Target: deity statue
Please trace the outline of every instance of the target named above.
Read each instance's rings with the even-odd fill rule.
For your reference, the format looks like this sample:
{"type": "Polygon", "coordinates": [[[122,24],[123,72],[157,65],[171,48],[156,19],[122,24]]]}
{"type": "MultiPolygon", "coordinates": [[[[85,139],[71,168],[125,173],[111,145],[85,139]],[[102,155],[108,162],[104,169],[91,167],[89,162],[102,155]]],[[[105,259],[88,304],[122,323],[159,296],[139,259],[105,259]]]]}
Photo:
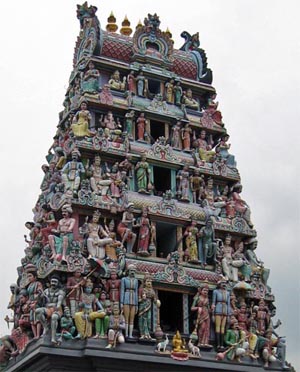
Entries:
{"type": "Polygon", "coordinates": [[[76,338],[84,339],[92,336],[92,332],[93,330],[92,326],[95,319],[99,318],[103,318],[106,314],[102,307],[102,306],[96,297],[92,292],[93,288],[93,284],[91,280],[87,279],[84,287],[84,291],[81,296],[79,307],[81,310],[75,314],[75,323],[78,333],[76,338]]]}
{"type": "Polygon", "coordinates": [[[62,208],[62,214],[63,218],[58,222],[58,226],[57,230],[52,230],[52,234],[48,236],[50,246],[52,253],[51,259],[61,260],[62,261],[66,261],[66,256],[68,252],[68,248],[70,247],[73,240],[73,235],[75,223],[75,219],[71,217],[73,212],[71,206],[66,203],[62,208]]]}
{"type": "Polygon", "coordinates": [[[120,299],[121,311],[123,312],[125,319],[125,337],[133,338],[133,334],[134,320],[136,314],[138,310],[138,281],[135,277],[136,269],[135,265],[131,264],[128,267],[128,276],[121,278],[121,286],[120,299]]]}
{"type": "Polygon", "coordinates": [[[231,145],[226,142],[228,141],[230,136],[227,133],[222,135],[220,140],[218,144],[216,146],[215,150],[220,154],[221,158],[225,160],[227,165],[230,167],[236,167],[236,164],[235,159],[233,155],[229,154],[228,150],[229,150],[231,145]]]}
{"type": "Polygon", "coordinates": [[[240,241],[236,250],[233,254],[232,257],[234,261],[243,261],[243,265],[239,267],[239,270],[241,274],[242,274],[245,281],[250,282],[250,278],[251,274],[252,271],[251,266],[244,253],[244,244],[242,240],[241,243],[240,241]]]}
{"type": "Polygon", "coordinates": [[[69,305],[72,318],[74,318],[75,314],[75,313],[79,311],[79,304],[81,296],[82,289],[85,283],[85,279],[81,277],[81,269],[77,268],[74,272],[73,275],[68,277],[66,285],[66,288],[69,292],[66,297],[69,305]]]}
{"type": "Polygon", "coordinates": [[[186,163],[183,167],[183,169],[178,171],[176,178],[178,182],[177,191],[178,199],[181,201],[189,202],[190,187],[189,178],[189,167],[186,163]]]}
{"type": "Polygon", "coordinates": [[[191,175],[189,179],[190,183],[190,187],[192,192],[193,198],[193,203],[199,203],[203,194],[205,187],[204,175],[200,175],[200,170],[199,168],[195,168],[193,174],[194,175],[191,175]]]}
{"type": "Polygon", "coordinates": [[[123,332],[125,329],[125,319],[123,314],[120,314],[119,305],[118,303],[114,303],[112,309],[112,314],[111,314],[109,319],[108,334],[108,344],[106,348],[115,348],[117,343],[121,344],[125,342],[123,332]]]}
{"type": "Polygon", "coordinates": [[[128,190],[129,189],[130,191],[130,181],[133,177],[133,169],[134,167],[132,161],[131,163],[132,157],[130,154],[126,154],[126,156],[124,160],[119,163],[119,168],[121,172],[122,180],[125,184],[128,190]]]}
{"type": "Polygon", "coordinates": [[[217,248],[215,237],[215,233],[213,225],[213,221],[210,217],[208,219],[205,226],[200,229],[199,234],[198,246],[200,263],[205,267],[207,264],[207,259],[211,259],[213,264],[216,260],[216,256],[217,248]]]}
{"type": "Polygon", "coordinates": [[[73,150],[72,153],[72,160],[66,163],[61,172],[62,174],[62,181],[64,185],[65,189],[65,192],[71,189],[73,197],[77,197],[78,195],[78,190],[80,185],[81,175],[85,173],[85,171],[84,167],[82,163],[79,159],[80,154],[78,150],[73,150]]]}
{"type": "Polygon", "coordinates": [[[200,159],[206,162],[212,162],[214,159],[215,155],[215,151],[212,150],[212,146],[210,145],[206,139],[206,131],[201,129],[200,136],[194,143],[198,149],[200,159]]]}
{"type": "Polygon", "coordinates": [[[112,75],[111,74],[111,78],[108,82],[109,87],[112,89],[123,91],[125,91],[126,83],[126,77],[124,76],[122,81],[120,77],[120,72],[117,70],[116,69],[112,75]]]}
{"type": "Polygon", "coordinates": [[[41,333],[41,324],[37,323],[36,319],[35,310],[42,305],[42,298],[43,288],[42,283],[37,280],[37,267],[31,264],[25,265],[25,272],[27,276],[28,283],[26,287],[28,295],[30,312],[30,322],[33,335],[35,339],[38,339],[41,333]]]}
{"type": "Polygon", "coordinates": [[[118,278],[116,269],[112,269],[110,274],[110,278],[106,281],[106,287],[105,285],[106,290],[109,295],[109,299],[112,304],[116,303],[119,304],[120,300],[120,292],[121,280],[119,279],[118,278]]]}
{"type": "Polygon", "coordinates": [[[68,306],[66,306],[65,305],[63,314],[60,320],[60,333],[56,334],[57,339],[57,343],[59,344],[61,343],[63,339],[68,340],[74,339],[76,328],[74,324],[73,319],[71,315],[71,312],[68,306]]]}
{"type": "Polygon", "coordinates": [[[183,91],[181,85],[180,86],[180,81],[177,81],[176,84],[173,89],[174,93],[175,103],[176,106],[181,106],[182,102],[181,103],[183,91]]]}
{"type": "Polygon", "coordinates": [[[198,247],[197,243],[198,233],[197,222],[194,220],[192,220],[191,225],[189,225],[186,229],[184,233],[185,239],[186,248],[188,257],[188,261],[193,263],[197,263],[199,262],[198,257],[198,247]]]}
{"type": "Polygon", "coordinates": [[[198,102],[193,98],[192,94],[192,90],[190,88],[185,92],[183,93],[181,101],[184,106],[184,107],[193,109],[198,111],[200,107],[198,102]]]}
{"type": "Polygon", "coordinates": [[[185,124],[184,128],[181,129],[181,135],[183,146],[183,150],[186,151],[190,151],[191,149],[191,136],[193,131],[192,130],[188,122],[187,124],[185,124]]]}
{"type": "Polygon", "coordinates": [[[39,221],[42,225],[41,232],[42,240],[42,244],[45,245],[48,243],[48,236],[51,234],[52,230],[57,228],[57,221],[55,220],[55,216],[51,208],[48,204],[45,204],[41,206],[43,213],[41,219],[39,219],[39,221]]]}
{"type": "MultiPolygon", "coordinates": [[[[60,283],[58,278],[53,276],[50,281],[50,287],[45,289],[43,293],[44,301],[45,306],[37,308],[35,312],[37,322],[41,323],[45,334],[48,329],[48,320],[52,321],[51,322],[51,341],[53,344],[57,344],[56,335],[58,326],[58,322],[62,315],[62,305],[65,297],[65,293],[60,287],[60,283]]],[[[40,333],[36,336],[40,338],[40,333]]]]}
{"type": "Polygon", "coordinates": [[[74,115],[72,122],[71,128],[76,138],[77,137],[83,137],[88,136],[88,138],[91,134],[91,133],[89,129],[90,123],[92,118],[90,113],[88,109],[87,108],[87,102],[83,101],[80,106],[80,110],[74,115]]]}
{"type": "Polygon", "coordinates": [[[147,339],[151,340],[152,338],[150,334],[151,330],[152,308],[152,303],[154,303],[159,310],[161,303],[156,294],[152,286],[152,279],[150,274],[146,273],[144,277],[143,283],[139,291],[139,306],[138,315],[139,321],[140,339],[147,339]]]}
{"type": "Polygon", "coordinates": [[[111,304],[109,300],[108,301],[106,292],[102,291],[98,300],[102,308],[102,310],[105,314],[103,317],[99,318],[99,317],[95,319],[95,330],[96,334],[95,334],[94,338],[104,338],[108,337],[106,335],[108,330],[109,322],[109,317],[111,313],[111,304]]]}
{"type": "Polygon", "coordinates": [[[146,120],[145,115],[142,111],[136,121],[137,129],[137,140],[140,141],[144,141],[146,137],[146,120]]]}
{"type": "Polygon", "coordinates": [[[212,311],[212,319],[215,324],[215,332],[217,344],[217,349],[223,349],[224,345],[224,336],[227,323],[231,312],[230,307],[230,294],[226,287],[226,280],[220,280],[217,285],[217,289],[213,290],[212,305],[211,307],[212,311]]]}
{"type": "Polygon", "coordinates": [[[125,114],[125,119],[124,132],[127,132],[128,134],[129,139],[133,139],[133,121],[135,114],[134,110],[131,110],[125,114]]]}
{"type": "Polygon", "coordinates": [[[228,234],[225,238],[225,241],[223,246],[222,249],[223,256],[222,261],[222,268],[226,279],[235,282],[239,281],[238,280],[238,269],[244,265],[244,262],[242,258],[235,257],[237,258],[235,260],[233,257],[234,253],[234,249],[231,245],[231,235],[228,234]]]}
{"type": "Polygon", "coordinates": [[[194,296],[193,301],[190,311],[197,312],[197,315],[194,333],[196,333],[198,337],[198,346],[210,348],[212,346],[209,344],[210,330],[210,310],[208,294],[209,292],[209,288],[207,284],[198,288],[198,293],[194,296]]]}
{"type": "Polygon", "coordinates": [[[251,267],[251,271],[254,272],[258,272],[261,274],[261,278],[264,284],[267,285],[268,277],[269,279],[270,269],[264,267],[264,262],[259,259],[258,258],[255,252],[258,242],[256,238],[251,238],[245,242],[246,248],[245,256],[249,263],[251,267]]]}
{"type": "Polygon", "coordinates": [[[169,81],[165,83],[165,93],[166,101],[171,104],[175,103],[174,102],[174,83],[175,83],[174,79],[170,79],[169,81]]]}
{"type": "Polygon", "coordinates": [[[148,87],[147,89],[148,82],[144,75],[143,71],[140,71],[137,77],[136,76],[137,94],[140,97],[145,97],[147,94],[148,87]]]}
{"type": "Polygon", "coordinates": [[[230,327],[226,332],[224,340],[225,345],[229,347],[227,351],[226,356],[228,360],[235,360],[239,362],[241,362],[240,358],[244,356],[245,356],[247,348],[248,348],[248,343],[246,343],[246,333],[245,331],[240,329],[238,322],[236,320],[231,322],[230,327]]]}
{"type": "Polygon", "coordinates": [[[115,121],[112,111],[108,111],[104,118],[102,114],[99,120],[100,123],[102,128],[104,128],[104,133],[105,137],[112,141],[116,142],[119,140],[122,133],[122,126],[119,121],[115,121]]]}
{"type": "Polygon", "coordinates": [[[90,176],[90,182],[91,188],[94,194],[104,196],[106,196],[108,192],[111,181],[108,177],[107,173],[102,167],[101,162],[101,158],[99,155],[95,155],[94,162],[89,168],[87,163],[87,176],[90,176]]]}
{"type": "Polygon", "coordinates": [[[177,353],[188,353],[188,350],[186,349],[185,348],[184,342],[179,331],[180,330],[177,330],[172,340],[172,342],[173,352],[177,353]]]}
{"type": "Polygon", "coordinates": [[[150,179],[151,175],[151,171],[148,163],[146,160],[146,154],[142,154],[141,159],[136,165],[135,170],[136,168],[136,172],[138,191],[140,193],[144,193],[149,194],[149,191],[152,190],[152,187],[150,179]]]}
{"type": "Polygon", "coordinates": [[[127,85],[128,91],[134,94],[136,93],[136,79],[134,73],[134,71],[130,71],[130,72],[127,76],[127,85]]]}
{"type": "Polygon", "coordinates": [[[180,133],[181,133],[181,122],[182,121],[178,120],[175,125],[172,126],[171,131],[171,146],[176,149],[182,149],[182,145],[180,133]]]}
{"type": "Polygon", "coordinates": [[[123,214],[122,221],[118,224],[117,228],[117,232],[118,232],[122,239],[122,244],[123,246],[126,241],[126,249],[127,253],[132,253],[132,250],[134,246],[136,238],[136,234],[132,231],[135,226],[135,220],[133,212],[134,208],[134,204],[133,203],[129,203],[126,209],[123,214]]]}
{"type": "Polygon", "coordinates": [[[145,206],[142,211],[142,215],[138,220],[136,226],[137,227],[139,227],[139,232],[137,246],[137,254],[143,256],[149,256],[150,254],[148,250],[149,249],[150,237],[150,227],[151,229],[150,221],[148,217],[148,210],[145,206]]]}
{"type": "Polygon", "coordinates": [[[242,186],[240,183],[237,183],[232,187],[232,191],[230,195],[230,201],[234,208],[236,212],[237,213],[243,217],[248,224],[251,229],[253,227],[253,223],[251,221],[250,212],[251,214],[250,208],[246,202],[241,198],[240,194],[242,191],[242,186]]]}
{"type": "Polygon", "coordinates": [[[112,239],[108,235],[107,231],[99,224],[99,221],[101,214],[99,210],[95,210],[93,214],[92,221],[88,223],[87,220],[84,225],[80,230],[87,235],[87,247],[89,255],[89,258],[93,258],[104,259],[105,257],[105,245],[112,243],[112,239]]]}
{"type": "Polygon", "coordinates": [[[81,87],[82,85],[82,93],[97,94],[98,94],[99,90],[99,82],[100,74],[99,72],[95,67],[94,63],[91,60],[88,65],[88,69],[84,74],[82,80],[81,87]]]}

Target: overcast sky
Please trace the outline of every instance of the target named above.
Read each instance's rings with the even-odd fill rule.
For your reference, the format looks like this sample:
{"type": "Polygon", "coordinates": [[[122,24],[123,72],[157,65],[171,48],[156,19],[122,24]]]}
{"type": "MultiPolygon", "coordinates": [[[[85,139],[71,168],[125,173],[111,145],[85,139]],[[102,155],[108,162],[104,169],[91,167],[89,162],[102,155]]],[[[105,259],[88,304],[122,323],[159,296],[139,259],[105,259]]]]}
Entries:
{"type": "MultiPolygon", "coordinates": [[[[283,323],[279,330],[279,334],[287,336],[288,358],[296,368],[300,368],[299,348],[300,344],[300,273],[299,237],[300,223],[299,175],[300,107],[299,99],[300,75],[300,34],[298,22],[300,8],[298,0],[279,1],[275,0],[192,0],[175,5],[174,1],[153,0],[149,2],[132,0],[96,1],[91,3],[99,8],[97,14],[103,29],[112,10],[120,26],[126,14],[133,27],[149,13],[157,13],[160,17],[162,30],[170,28],[177,49],[184,43],[179,34],[185,30],[192,34],[199,31],[201,47],[206,50],[209,66],[215,75],[213,83],[218,93],[219,107],[223,114],[223,119],[230,135],[231,151],[236,157],[244,188],[242,196],[251,205],[253,222],[258,233],[259,244],[257,254],[271,270],[269,282],[276,297],[277,314],[283,323]]],[[[9,283],[16,281],[16,268],[20,263],[24,248],[25,221],[32,220],[32,210],[37,198],[43,174],[41,168],[55,131],[72,67],[74,45],[79,31],[79,22],[76,17],[76,0],[28,1],[16,0],[12,3],[6,1],[1,4],[0,40],[1,54],[0,67],[1,123],[0,152],[2,163],[0,234],[1,239],[0,262],[0,317],[4,318],[9,297],[9,283]]],[[[0,320],[0,334],[8,333],[5,322],[0,320]]]]}

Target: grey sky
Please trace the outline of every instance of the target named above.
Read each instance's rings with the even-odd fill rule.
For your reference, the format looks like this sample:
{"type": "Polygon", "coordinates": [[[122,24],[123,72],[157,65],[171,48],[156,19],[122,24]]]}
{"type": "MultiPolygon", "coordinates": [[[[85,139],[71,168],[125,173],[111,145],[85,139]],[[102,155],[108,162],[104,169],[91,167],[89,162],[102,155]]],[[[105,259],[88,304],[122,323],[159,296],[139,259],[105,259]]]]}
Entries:
{"type": "MultiPolygon", "coordinates": [[[[168,0],[145,2],[133,0],[126,2],[119,0],[113,2],[97,0],[91,3],[98,7],[98,15],[103,29],[106,25],[106,20],[112,9],[120,26],[126,13],[133,27],[149,13],[157,13],[160,17],[162,30],[169,27],[175,41],[175,48],[179,48],[183,42],[179,34],[185,30],[191,33],[199,31],[201,46],[206,50],[209,66],[214,72],[213,85],[217,88],[219,105],[227,129],[230,135],[231,151],[236,157],[244,188],[242,196],[251,206],[252,218],[258,233],[259,243],[257,254],[271,270],[270,284],[276,297],[277,314],[283,323],[278,333],[287,336],[288,348],[288,358],[296,368],[300,368],[299,348],[300,344],[300,290],[300,260],[297,235],[300,227],[299,170],[299,156],[297,152],[300,139],[299,123],[300,111],[299,99],[300,76],[299,72],[300,36],[298,21],[300,6],[297,0],[278,1],[244,0],[195,0],[178,4],[168,0]]],[[[0,36],[2,55],[0,63],[1,95],[1,127],[0,148],[2,177],[0,226],[1,232],[0,317],[4,318],[9,297],[9,284],[16,280],[16,268],[20,263],[24,247],[25,221],[32,219],[32,210],[37,198],[42,177],[41,167],[55,131],[72,67],[74,45],[79,31],[79,23],[76,17],[76,0],[42,2],[35,0],[19,1],[1,3],[2,17],[0,24],[0,36]]],[[[7,333],[5,321],[0,321],[0,334],[7,333]]]]}

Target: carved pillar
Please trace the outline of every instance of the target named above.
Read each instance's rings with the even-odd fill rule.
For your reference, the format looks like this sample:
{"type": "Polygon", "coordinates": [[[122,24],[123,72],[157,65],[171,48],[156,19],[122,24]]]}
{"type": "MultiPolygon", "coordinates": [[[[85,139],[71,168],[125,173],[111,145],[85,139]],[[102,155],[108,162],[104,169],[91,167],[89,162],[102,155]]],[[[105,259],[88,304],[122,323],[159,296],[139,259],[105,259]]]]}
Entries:
{"type": "Polygon", "coordinates": [[[189,334],[189,307],[188,294],[183,294],[182,297],[183,315],[183,333],[188,334],[189,334]]]}
{"type": "Polygon", "coordinates": [[[183,260],[183,249],[182,232],[182,228],[181,226],[177,226],[176,229],[176,241],[179,242],[177,246],[177,250],[178,250],[180,257],[180,262],[184,261],[183,260]]]}
{"type": "Polygon", "coordinates": [[[167,123],[163,124],[165,125],[165,137],[167,141],[168,139],[170,134],[169,133],[169,124],[167,123]]]}

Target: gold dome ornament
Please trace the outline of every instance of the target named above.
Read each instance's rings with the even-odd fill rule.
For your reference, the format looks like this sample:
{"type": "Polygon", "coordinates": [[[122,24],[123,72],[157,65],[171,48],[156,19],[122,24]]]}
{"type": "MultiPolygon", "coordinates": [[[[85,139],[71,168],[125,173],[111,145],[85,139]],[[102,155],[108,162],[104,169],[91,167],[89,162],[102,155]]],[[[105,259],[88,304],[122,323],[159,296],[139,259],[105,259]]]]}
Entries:
{"type": "Polygon", "coordinates": [[[143,27],[143,25],[141,21],[140,19],[136,27],[136,30],[142,27],[143,27]]]}
{"type": "Polygon", "coordinates": [[[108,24],[106,26],[106,30],[109,32],[116,32],[118,28],[118,25],[116,23],[116,19],[112,11],[111,13],[107,20],[108,24]]]}
{"type": "Polygon", "coordinates": [[[126,36],[130,36],[132,32],[132,28],[130,26],[130,22],[127,17],[127,15],[125,15],[125,17],[122,23],[122,27],[120,31],[121,34],[126,36]]]}

